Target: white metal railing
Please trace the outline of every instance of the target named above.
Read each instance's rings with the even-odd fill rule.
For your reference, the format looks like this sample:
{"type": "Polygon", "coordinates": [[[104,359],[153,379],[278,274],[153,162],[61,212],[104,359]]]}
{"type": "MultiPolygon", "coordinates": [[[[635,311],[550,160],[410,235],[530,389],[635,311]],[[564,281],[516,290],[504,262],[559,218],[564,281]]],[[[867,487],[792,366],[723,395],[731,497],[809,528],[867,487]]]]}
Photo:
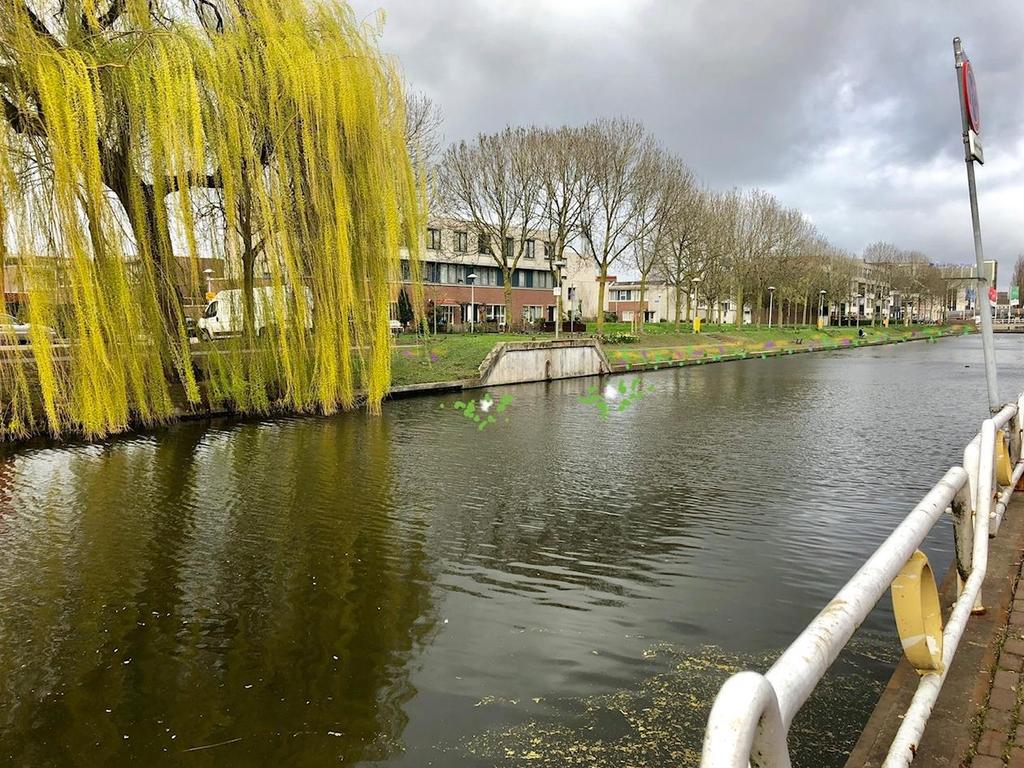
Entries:
{"type": "MultiPolygon", "coordinates": [[[[728,679],[718,693],[710,713],[703,746],[701,768],[790,768],[787,734],[794,717],[854,633],[890,586],[910,584],[902,574],[934,525],[944,513],[952,513],[959,594],[944,628],[936,607],[929,619],[936,624],[935,635],[905,632],[900,626],[904,649],[921,674],[918,687],[891,746],[882,768],[909,766],[972,612],[981,609],[981,588],[987,569],[989,537],[995,535],[1012,494],[1024,471],[1021,455],[1021,436],[1024,402],[1024,393],[1015,404],[1008,404],[983,423],[980,432],[966,447],[962,466],[953,466],[777,660],[767,673],[741,672],[728,679]]],[[[910,610],[893,600],[898,626],[905,615],[912,622],[927,613],[926,598],[910,599],[910,610]]],[[[927,585],[919,573],[909,579],[934,595],[934,580],[926,567],[927,585]]],[[[919,553],[914,561],[928,561],[919,553]]]]}

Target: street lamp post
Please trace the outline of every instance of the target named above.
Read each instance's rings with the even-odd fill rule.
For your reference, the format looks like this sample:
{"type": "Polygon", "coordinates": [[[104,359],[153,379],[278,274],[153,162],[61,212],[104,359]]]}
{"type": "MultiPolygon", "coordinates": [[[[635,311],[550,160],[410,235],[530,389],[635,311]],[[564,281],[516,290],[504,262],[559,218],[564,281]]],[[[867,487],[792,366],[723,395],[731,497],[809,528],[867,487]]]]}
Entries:
{"type": "Polygon", "coordinates": [[[473,271],[467,275],[467,281],[469,282],[471,289],[470,316],[470,328],[472,334],[474,332],[475,316],[476,313],[475,308],[475,280],[477,276],[473,271]]]}
{"type": "Polygon", "coordinates": [[[773,302],[774,294],[775,290],[776,290],[774,286],[769,286],[768,288],[770,296],[769,312],[768,319],[768,329],[770,330],[772,326],[773,302]]]}
{"type": "Polygon", "coordinates": [[[820,330],[824,323],[822,319],[823,315],[824,305],[824,299],[826,292],[823,288],[819,292],[819,300],[818,317],[816,325],[820,330]]]}
{"type": "Polygon", "coordinates": [[[552,262],[555,268],[557,287],[555,322],[555,340],[559,340],[561,322],[562,294],[564,278],[563,271],[567,264],[566,260],[563,259],[552,262]]]}
{"type": "Polygon", "coordinates": [[[575,291],[575,286],[568,286],[567,290],[569,294],[567,297],[569,300],[569,306],[568,313],[570,320],[570,335],[574,334],[574,310],[573,303],[575,291]]]}
{"type": "Polygon", "coordinates": [[[691,298],[693,305],[693,325],[695,329],[699,327],[699,321],[698,312],[699,302],[698,289],[701,278],[697,277],[691,278],[691,298]]]}

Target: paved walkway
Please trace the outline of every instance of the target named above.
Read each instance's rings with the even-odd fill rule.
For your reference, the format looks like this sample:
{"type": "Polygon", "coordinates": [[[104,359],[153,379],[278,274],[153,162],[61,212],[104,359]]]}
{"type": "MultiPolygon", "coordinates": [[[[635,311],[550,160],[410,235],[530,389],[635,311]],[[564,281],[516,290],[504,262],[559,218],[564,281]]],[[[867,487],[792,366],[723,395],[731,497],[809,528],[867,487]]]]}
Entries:
{"type": "MultiPolygon", "coordinates": [[[[971,618],[916,753],[912,768],[1024,768],[1024,654],[1024,580],[1021,576],[1024,545],[1024,492],[1011,502],[998,534],[990,543],[989,566],[982,592],[986,613],[971,618]]],[[[897,667],[849,759],[846,768],[876,768],[882,764],[920,678],[904,658],[897,667]]],[[[955,573],[952,568],[939,590],[946,617],[955,594],[955,573]]]]}
{"type": "Polygon", "coordinates": [[[1013,601],[1007,612],[1008,619],[1001,631],[1002,636],[995,668],[980,670],[980,681],[988,686],[987,702],[979,709],[980,733],[973,747],[973,756],[970,763],[971,768],[1024,768],[1024,710],[1020,707],[1024,696],[1024,688],[1021,684],[1021,673],[1024,666],[1024,579],[1019,578],[1022,570],[1018,568],[1018,576],[1013,594],[1013,601]]]}

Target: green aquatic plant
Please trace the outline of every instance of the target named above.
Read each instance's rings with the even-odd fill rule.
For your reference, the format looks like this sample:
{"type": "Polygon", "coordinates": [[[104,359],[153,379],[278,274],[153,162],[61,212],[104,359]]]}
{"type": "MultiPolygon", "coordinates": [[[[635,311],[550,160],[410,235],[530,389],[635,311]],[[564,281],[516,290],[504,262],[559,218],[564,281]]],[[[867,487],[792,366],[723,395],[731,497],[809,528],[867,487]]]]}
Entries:
{"type": "MultiPolygon", "coordinates": [[[[461,412],[462,416],[476,424],[478,431],[482,431],[488,426],[497,422],[497,415],[503,414],[514,401],[514,396],[509,394],[503,394],[496,403],[488,392],[479,400],[469,400],[468,402],[456,401],[453,405],[453,410],[461,412]],[[490,413],[493,407],[494,413],[490,413]]],[[[446,405],[442,403],[439,408],[444,409],[446,405]]]]}
{"type": "MultiPolygon", "coordinates": [[[[353,406],[361,395],[375,412],[390,383],[389,309],[403,242],[411,246],[410,275],[418,286],[417,237],[423,217],[425,185],[411,164],[406,145],[403,88],[394,64],[377,49],[377,29],[356,19],[349,6],[326,0],[230,0],[184,7],[159,1],[117,0],[35,7],[24,0],[0,0],[0,85],[5,119],[0,122],[0,262],[15,261],[32,335],[29,357],[4,352],[0,364],[0,438],[19,437],[36,430],[100,437],[138,422],[149,424],[172,418],[176,403],[190,408],[225,407],[251,413],[279,409],[326,412],[353,406]],[[196,358],[186,330],[185,302],[204,295],[201,256],[222,258],[225,287],[238,287],[241,330],[234,339],[208,347],[196,358]]],[[[421,306],[421,291],[414,288],[412,302],[421,306]]]]}
{"type": "Polygon", "coordinates": [[[617,386],[609,384],[602,390],[598,385],[591,385],[587,390],[587,394],[578,399],[581,404],[593,406],[598,412],[602,419],[607,419],[610,412],[615,411],[621,412],[626,410],[646,395],[654,391],[655,387],[645,387],[641,379],[636,378],[628,384],[621,380],[617,386]]]}

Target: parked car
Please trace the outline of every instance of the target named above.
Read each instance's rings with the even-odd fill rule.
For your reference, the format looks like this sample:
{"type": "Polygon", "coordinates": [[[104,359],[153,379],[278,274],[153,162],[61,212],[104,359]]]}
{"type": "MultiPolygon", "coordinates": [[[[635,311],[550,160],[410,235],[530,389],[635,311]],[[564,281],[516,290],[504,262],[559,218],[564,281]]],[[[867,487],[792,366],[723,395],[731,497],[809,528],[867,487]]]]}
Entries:
{"type": "MultiPolygon", "coordinates": [[[[17,344],[28,344],[31,340],[31,328],[30,324],[22,322],[12,315],[8,314],[0,314],[0,344],[8,343],[13,338],[17,344]]],[[[44,328],[44,333],[48,334],[51,340],[56,339],[56,334],[52,329],[44,328]]]]}
{"type": "MultiPolygon", "coordinates": [[[[241,335],[243,327],[243,298],[241,289],[226,289],[216,293],[207,306],[196,327],[199,339],[208,341],[220,337],[241,335]]],[[[259,335],[274,322],[274,287],[256,287],[253,294],[255,330],[259,335]]],[[[311,289],[305,288],[307,309],[305,321],[305,328],[311,331],[313,322],[312,311],[313,298],[311,289]]],[[[285,289],[286,311],[291,313],[292,301],[289,289],[285,289]]]]}
{"type": "Polygon", "coordinates": [[[404,329],[403,324],[399,320],[391,319],[389,323],[390,330],[392,334],[397,335],[401,333],[404,329]]]}

